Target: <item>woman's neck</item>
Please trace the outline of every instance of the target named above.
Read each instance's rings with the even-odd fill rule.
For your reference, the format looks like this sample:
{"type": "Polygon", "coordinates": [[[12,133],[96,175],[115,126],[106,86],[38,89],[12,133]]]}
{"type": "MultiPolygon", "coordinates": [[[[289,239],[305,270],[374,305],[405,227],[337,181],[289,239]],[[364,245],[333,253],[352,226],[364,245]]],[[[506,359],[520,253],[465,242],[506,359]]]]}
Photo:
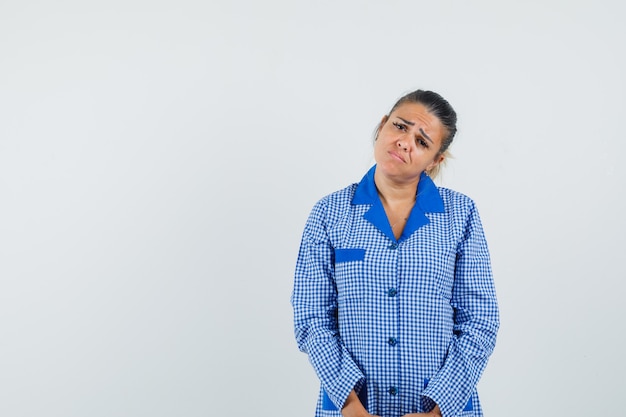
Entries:
{"type": "Polygon", "coordinates": [[[376,172],[374,178],[377,189],[382,202],[386,205],[394,206],[396,205],[411,204],[415,202],[419,177],[415,181],[403,183],[399,183],[392,180],[381,175],[377,177],[376,172]]]}
{"type": "Polygon", "coordinates": [[[415,182],[399,183],[392,181],[381,175],[377,179],[375,175],[375,181],[379,196],[392,231],[396,239],[400,239],[411,212],[416,200],[416,194],[419,178],[415,182]]]}

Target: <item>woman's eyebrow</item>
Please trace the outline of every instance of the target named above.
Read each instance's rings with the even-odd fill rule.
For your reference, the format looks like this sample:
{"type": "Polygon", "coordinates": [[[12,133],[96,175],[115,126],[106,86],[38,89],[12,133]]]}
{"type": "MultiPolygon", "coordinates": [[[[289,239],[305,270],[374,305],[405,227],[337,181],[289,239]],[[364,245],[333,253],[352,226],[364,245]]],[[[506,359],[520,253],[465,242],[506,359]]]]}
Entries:
{"type": "Polygon", "coordinates": [[[422,128],[419,128],[419,130],[424,138],[425,138],[429,141],[434,144],[433,140],[426,134],[422,128]]]}
{"type": "MultiPolygon", "coordinates": [[[[427,135],[421,127],[420,126],[419,130],[423,137],[430,141],[430,142],[434,144],[433,140],[427,135]]],[[[415,125],[415,123],[404,119],[401,117],[397,116],[398,118],[408,125],[413,126],[415,125]]]]}

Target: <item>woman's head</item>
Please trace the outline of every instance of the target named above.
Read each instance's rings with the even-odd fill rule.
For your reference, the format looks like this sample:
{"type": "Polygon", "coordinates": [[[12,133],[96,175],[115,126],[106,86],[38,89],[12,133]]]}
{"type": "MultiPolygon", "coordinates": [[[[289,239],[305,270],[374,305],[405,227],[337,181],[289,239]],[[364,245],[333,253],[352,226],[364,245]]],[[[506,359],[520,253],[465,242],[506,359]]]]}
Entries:
{"type": "Polygon", "coordinates": [[[447,134],[444,138],[442,142],[439,154],[444,154],[452,142],[457,131],[456,122],[457,124],[457,116],[455,111],[446,99],[434,92],[426,90],[416,90],[400,98],[394,105],[389,113],[390,114],[401,105],[407,103],[412,103],[421,104],[425,106],[429,112],[439,120],[446,130],[447,134]]]}
{"type": "Polygon", "coordinates": [[[382,128],[389,127],[387,123],[392,123],[392,119],[397,118],[397,112],[406,110],[407,106],[417,108],[422,107],[426,113],[424,116],[432,118],[434,122],[442,127],[442,131],[437,141],[437,147],[434,152],[430,151],[429,154],[434,155],[434,160],[436,163],[425,168],[426,172],[433,177],[437,175],[441,162],[445,160],[449,155],[448,149],[453,140],[457,130],[456,124],[457,120],[456,113],[452,107],[445,99],[435,92],[424,90],[416,90],[400,98],[392,107],[388,115],[384,116],[376,130],[376,138],[377,140],[382,128]]]}

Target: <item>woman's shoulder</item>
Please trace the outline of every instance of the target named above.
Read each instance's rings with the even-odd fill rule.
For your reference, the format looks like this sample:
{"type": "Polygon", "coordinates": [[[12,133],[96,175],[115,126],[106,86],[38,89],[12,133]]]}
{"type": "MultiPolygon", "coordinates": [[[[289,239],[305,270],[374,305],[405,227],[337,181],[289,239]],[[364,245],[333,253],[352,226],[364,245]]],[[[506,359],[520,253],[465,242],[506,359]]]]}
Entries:
{"type": "Polygon", "coordinates": [[[319,199],[314,206],[313,210],[322,210],[326,212],[331,212],[342,211],[349,207],[354,196],[358,183],[353,183],[343,188],[328,194],[319,199]]]}
{"type": "Polygon", "coordinates": [[[314,205],[310,213],[304,229],[303,239],[309,240],[313,242],[322,242],[328,240],[327,232],[334,227],[344,217],[348,215],[354,193],[358,184],[351,184],[351,185],[326,195],[317,201],[314,205]]]}
{"type": "Polygon", "coordinates": [[[437,188],[444,204],[444,206],[448,212],[452,211],[454,212],[458,211],[465,212],[470,211],[475,209],[475,202],[472,198],[465,194],[461,192],[445,187],[437,186],[437,188]]]}

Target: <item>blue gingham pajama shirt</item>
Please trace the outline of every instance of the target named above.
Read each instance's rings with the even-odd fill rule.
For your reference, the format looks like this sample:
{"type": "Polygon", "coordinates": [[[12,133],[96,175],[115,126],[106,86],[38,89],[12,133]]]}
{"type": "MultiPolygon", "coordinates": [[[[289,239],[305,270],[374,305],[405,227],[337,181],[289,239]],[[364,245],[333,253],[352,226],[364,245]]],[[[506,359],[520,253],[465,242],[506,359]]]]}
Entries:
{"type": "Polygon", "coordinates": [[[482,416],[476,385],[494,348],[499,324],[499,316],[488,251],[479,216],[473,201],[461,193],[437,186],[424,173],[420,178],[416,200],[401,237],[395,239],[375,187],[373,166],[360,182],[324,197],[314,206],[305,226],[296,266],[292,303],[294,310],[295,334],[299,349],[306,353],[321,382],[316,417],[341,416],[341,408],[353,388],[370,413],[383,417],[400,417],[407,413],[426,412],[438,403],[444,417],[461,416],[482,416]]]}

